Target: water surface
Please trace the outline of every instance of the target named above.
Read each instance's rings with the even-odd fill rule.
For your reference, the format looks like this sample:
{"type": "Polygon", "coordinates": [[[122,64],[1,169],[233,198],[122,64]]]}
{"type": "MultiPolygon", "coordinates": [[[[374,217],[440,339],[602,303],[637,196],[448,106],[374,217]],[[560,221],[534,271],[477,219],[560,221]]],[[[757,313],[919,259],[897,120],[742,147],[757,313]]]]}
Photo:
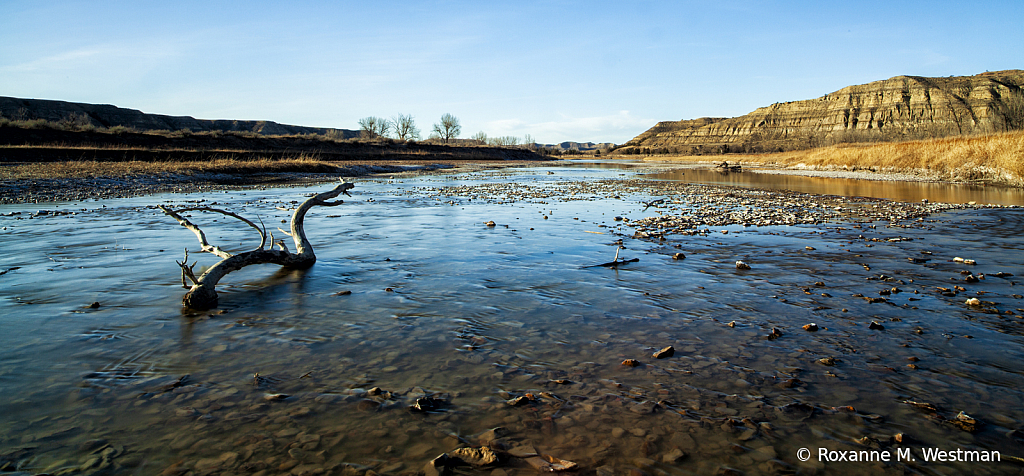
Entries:
{"type": "MultiPolygon", "coordinates": [[[[195,236],[152,207],[166,203],[184,206],[200,201],[283,227],[294,203],[328,186],[41,205],[0,207],[1,225],[0,286],[0,463],[4,471],[160,474],[299,473],[317,468],[389,474],[420,470],[429,459],[461,445],[479,445],[494,426],[508,429],[493,448],[526,446],[604,473],[707,474],[731,468],[751,474],[785,471],[872,474],[891,472],[1017,474],[1014,463],[824,463],[797,459],[799,448],[894,450],[892,437],[902,433],[917,456],[923,446],[1022,454],[1020,427],[1024,418],[1021,288],[1024,214],[1019,208],[952,211],[891,228],[885,222],[766,227],[726,227],[731,232],[638,241],[616,215],[636,220],[654,214],[641,203],[663,195],[615,185],[614,180],[635,178],[632,170],[559,167],[359,182],[344,206],[312,210],[305,222],[319,262],[307,271],[288,271],[269,264],[232,273],[219,284],[220,307],[205,313],[181,311],[182,286],[176,262],[189,247],[198,270],[216,258],[199,254],[195,236]],[[640,259],[619,269],[586,266],[611,261],[621,239],[621,257],[640,259]],[[426,395],[442,403],[436,412],[418,413],[408,407],[426,395]],[[951,423],[961,411],[983,423],[972,434],[951,423]],[[671,344],[674,357],[654,360],[651,353],[671,344]],[[32,216],[41,208],[76,214],[32,216]],[[924,411],[906,401],[930,403],[937,411],[924,411]],[[581,185],[598,179],[614,181],[597,188],[581,185]],[[736,259],[752,264],[750,271],[736,270],[736,259]],[[976,260],[976,266],[952,261],[956,256],[976,260]],[[813,321],[820,329],[809,333],[800,327],[813,321]],[[963,271],[985,278],[967,283],[963,271]],[[529,395],[521,407],[506,402],[529,395]]],[[[250,228],[222,217],[193,214],[213,242],[240,252],[258,244],[250,228]]],[[[507,474],[536,472],[514,457],[502,467],[507,474]]]]}

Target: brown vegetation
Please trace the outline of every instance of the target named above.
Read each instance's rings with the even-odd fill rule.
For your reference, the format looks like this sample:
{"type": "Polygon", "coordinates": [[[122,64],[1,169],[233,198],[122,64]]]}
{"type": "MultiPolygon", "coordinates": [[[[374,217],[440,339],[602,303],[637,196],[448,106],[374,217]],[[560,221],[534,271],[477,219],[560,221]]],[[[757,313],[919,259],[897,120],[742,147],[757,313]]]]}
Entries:
{"type": "Polygon", "coordinates": [[[846,144],[807,150],[783,152],[770,154],[724,155],[693,157],[651,158],[646,160],[697,161],[721,162],[726,160],[731,164],[750,164],[819,169],[861,170],[918,173],[940,180],[961,181],[975,181],[1024,187],[1024,130],[995,134],[864,145],[860,144],[846,144]]]}
{"type": "Polygon", "coordinates": [[[314,134],[270,136],[247,132],[137,131],[120,127],[100,129],[71,122],[66,124],[39,120],[15,121],[0,118],[0,178],[7,180],[42,178],[77,178],[169,173],[181,174],[210,173],[230,174],[313,173],[343,173],[346,168],[357,165],[415,165],[478,162],[546,160],[541,156],[528,150],[485,146],[445,145],[380,138],[370,140],[346,139],[314,134]]]}

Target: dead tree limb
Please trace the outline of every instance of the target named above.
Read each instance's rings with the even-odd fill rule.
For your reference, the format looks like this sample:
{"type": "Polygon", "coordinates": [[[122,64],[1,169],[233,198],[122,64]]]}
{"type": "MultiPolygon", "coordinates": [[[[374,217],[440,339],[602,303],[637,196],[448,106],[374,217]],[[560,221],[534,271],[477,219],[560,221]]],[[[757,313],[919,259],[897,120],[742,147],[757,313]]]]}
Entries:
{"type": "Polygon", "coordinates": [[[205,310],[216,306],[218,298],[215,287],[219,280],[229,273],[249,265],[274,263],[288,268],[303,269],[311,266],[316,262],[316,257],[303,229],[305,214],[314,206],[332,207],[342,204],[343,200],[329,201],[342,194],[349,195],[347,191],[354,187],[353,183],[342,182],[333,189],[309,198],[294,210],[291,220],[291,232],[284,232],[292,237],[296,248],[296,253],[289,252],[282,239],[274,243],[272,233],[269,241],[280,249],[265,249],[268,241],[266,230],[247,219],[228,211],[205,207],[194,207],[175,210],[162,205],[159,207],[163,213],[175,219],[182,226],[193,232],[199,240],[202,251],[216,255],[222,259],[197,278],[192,273],[193,264],[188,266],[187,250],[185,260],[177,263],[182,269],[184,285],[186,276],[193,284],[182,300],[184,307],[197,310],[205,310]],[[256,230],[260,235],[260,244],[256,249],[234,255],[209,243],[203,230],[179,214],[188,211],[200,211],[218,213],[238,219],[256,230]]]}

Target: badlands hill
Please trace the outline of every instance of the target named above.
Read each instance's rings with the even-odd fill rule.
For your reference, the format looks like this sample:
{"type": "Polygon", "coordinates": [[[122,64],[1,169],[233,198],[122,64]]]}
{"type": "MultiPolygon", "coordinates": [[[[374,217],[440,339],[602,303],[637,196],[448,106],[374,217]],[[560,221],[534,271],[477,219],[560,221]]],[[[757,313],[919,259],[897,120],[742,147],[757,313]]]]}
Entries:
{"type": "Polygon", "coordinates": [[[1016,130],[1024,129],[1024,70],[1007,70],[970,76],[935,78],[912,76],[899,76],[862,85],[851,86],[815,99],[772,104],[736,118],[708,118],[661,122],[623,145],[615,154],[667,154],[690,155],[797,150],[851,142],[886,142],[1016,130]]]}
{"type": "Polygon", "coordinates": [[[0,97],[0,116],[15,120],[30,120],[41,119],[56,123],[64,121],[84,122],[93,126],[108,128],[120,126],[142,131],[154,131],[158,130],[175,131],[187,130],[191,132],[253,132],[260,135],[288,135],[311,134],[327,135],[330,131],[340,138],[358,137],[359,132],[351,130],[297,126],[277,123],[272,121],[228,120],[210,120],[198,119],[188,116],[172,116],[144,113],[137,110],[108,105],[77,103],[62,101],[0,97]]]}

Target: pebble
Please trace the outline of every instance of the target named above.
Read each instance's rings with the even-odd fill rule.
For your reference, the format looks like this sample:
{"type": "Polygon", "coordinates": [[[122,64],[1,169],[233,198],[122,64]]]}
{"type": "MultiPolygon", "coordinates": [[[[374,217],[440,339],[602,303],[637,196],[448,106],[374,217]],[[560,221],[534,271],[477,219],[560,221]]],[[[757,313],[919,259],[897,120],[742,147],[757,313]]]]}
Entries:
{"type": "Polygon", "coordinates": [[[655,352],[652,357],[656,359],[662,359],[670,357],[674,355],[675,350],[673,346],[668,346],[655,352]]]}
{"type": "Polygon", "coordinates": [[[743,270],[749,270],[751,269],[750,265],[742,261],[736,261],[735,264],[736,269],[743,270]]]}

